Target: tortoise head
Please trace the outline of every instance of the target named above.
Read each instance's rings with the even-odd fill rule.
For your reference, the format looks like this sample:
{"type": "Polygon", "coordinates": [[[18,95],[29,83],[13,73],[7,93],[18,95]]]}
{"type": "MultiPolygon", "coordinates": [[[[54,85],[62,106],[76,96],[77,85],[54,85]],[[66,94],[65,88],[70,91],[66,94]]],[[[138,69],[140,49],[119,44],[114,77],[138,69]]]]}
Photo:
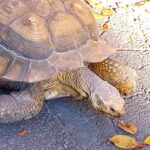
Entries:
{"type": "MultiPolygon", "coordinates": [[[[106,85],[101,86],[103,85],[96,86],[98,87],[91,93],[91,97],[90,98],[92,102],[93,107],[97,110],[107,115],[114,117],[121,117],[124,113],[124,101],[122,97],[120,95],[116,88],[115,88],[109,84],[107,82],[107,87],[106,85]],[[103,90],[102,88],[103,86],[103,90]]],[[[105,82],[103,83],[105,84],[105,82]]]]}

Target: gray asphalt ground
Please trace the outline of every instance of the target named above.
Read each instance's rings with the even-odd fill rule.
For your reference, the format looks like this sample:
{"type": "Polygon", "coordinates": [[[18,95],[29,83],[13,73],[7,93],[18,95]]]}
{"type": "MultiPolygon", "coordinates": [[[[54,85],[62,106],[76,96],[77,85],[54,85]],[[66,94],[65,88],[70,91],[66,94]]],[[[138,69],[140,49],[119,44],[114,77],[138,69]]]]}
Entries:
{"type": "MultiPolygon", "coordinates": [[[[69,98],[64,98],[62,99],[57,99],[46,102],[41,113],[32,119],[22,122],[10,125],[0,125],[0,150],[117,150],[116,147],[107,141],[108,136],[119,134],[127,134],[117,127],[118,119],[109,118],[95,111],[88,101],[79,101],[69,98]],[[17,132],[21,130],[27,130],[27,134],[23,136],[18,136],[17,132]]],[[[149,13],[150,3],[146,5],[138,7],[132,6],[127,9],[123,8],[122,7],[120,2],[117,6],[114,0],[111,5],[117,9],[114,15],[105,19],[109,26],[109,30],[106,32],[101,32],[101,37],[107,41],[110,44],[119,48],[118,53],[113,58],[120,60],[137,70],[138,76],[137,90],[133,95],[125,98],[126,106],[126,115],[122,120],[135,122],[138,127],[138,133],[133,136],[141,142],[146,136],[150,135],[150,11],[149,13]]],[[[102,4],[107,7],[110,4],[105,0],[102,4]]],[[[146,146],[142,150],[150,150],[150,147],[146,146]]],[[[100,23],[104,23],[103,19],[100,23]]]]}

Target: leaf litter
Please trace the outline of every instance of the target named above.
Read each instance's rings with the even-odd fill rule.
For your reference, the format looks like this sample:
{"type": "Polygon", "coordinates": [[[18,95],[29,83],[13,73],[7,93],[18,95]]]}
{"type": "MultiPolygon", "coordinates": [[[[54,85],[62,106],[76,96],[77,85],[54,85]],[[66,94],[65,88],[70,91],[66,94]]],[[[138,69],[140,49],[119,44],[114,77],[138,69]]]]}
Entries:
{"type": "Polygon", "coordinates": [[[20,136],[25,136],[27,134],[27,130],[21,130],[17,132],[17,135],[20,136]]]}
{"type": "Polygon", "coordinates": [[[120,148],[127,149],[139,148],[143,148],[144,146],[145,145],[139,142],[135,139],[129,136],[125,135],[114,135],[114,136],[109,138],[110,143],[111,142],[115,145],[120,148]]]}
{"type": "MultiPolygon", "coordinates": [[[[114,136],[109,138],[109,141],[115,144],[117,147],[125,149],[139,148],[143,148],[145,145],[143,144],[150,145],[150,136],[147,136],[144,141],[144,144],[139,142],[134,138],[126,135],[114,135],[114,136]]],[[[104,20],[105,17],[108,17],[113,15],[113,12],[116,12],[116,9],[111,8],[104,8],[100,3],[95,0],[84,0],[92,7],[93,11],[93,15],[96,20],[104,20]],[[96,13],[95,11],[96,9],[96,13]]],[[[119,121],[118,126],[120,128],[126,132],[132,134],[136,134],[138,130],[138,129],[135,123],[131,122],[127,122],[127,123],[123,121],[119,121]]],[[[150,2],[149,0],[145,0],[143,1],[139,1],[132,5],[133,6],[139,6],[137,7],[144,5],[146,2],[150,2]]],[[[102,27],[103,30],[108,30],[109,28],[108,24],[106,22],[102,27]]],[[[124,8],[127,12],[129,8],[129,5],[127,4],[125,4],[121,7],[124,8]]]]}
{"type": "Polygon", "coordinates": [[[137,132],[137,127],[135,123],[131,122],[125,123],[127,122],[121,121],[119,121],[118,126],[118,127],[127,132],[131,134],[136,134],[137,132]]]}

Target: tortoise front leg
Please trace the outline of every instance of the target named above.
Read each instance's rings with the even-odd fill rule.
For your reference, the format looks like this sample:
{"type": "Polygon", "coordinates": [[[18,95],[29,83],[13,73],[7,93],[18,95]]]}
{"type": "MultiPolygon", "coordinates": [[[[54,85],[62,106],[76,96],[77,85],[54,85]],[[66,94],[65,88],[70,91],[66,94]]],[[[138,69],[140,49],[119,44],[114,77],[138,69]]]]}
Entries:
{"type": "Polygon", "coordinates": [[[42,91],[39,86],[35,85],[31,86],[33,87],[28,88],[25,90],[17,92],[12,92],[6,95],[7,94],[4,94],[0,95],[0,123],[11,123],[20,121],[25,120],[31,118],[37,114],[41,109],[43,105],[43,96],[42,91]]]}
{"type": "Polygon", "coordinates": [[[109,58],[101,62],[95,63],[91,63],[89,66],[90,69],[101,78],[106,81],[107,81],[119,90],[119,91],[122,95],[126,95],[126,96],[131,94],[131,93],[135,91],[136,87],[136,83],[137,75],[135,70],[120,62],[113,60],[109,58]]]}

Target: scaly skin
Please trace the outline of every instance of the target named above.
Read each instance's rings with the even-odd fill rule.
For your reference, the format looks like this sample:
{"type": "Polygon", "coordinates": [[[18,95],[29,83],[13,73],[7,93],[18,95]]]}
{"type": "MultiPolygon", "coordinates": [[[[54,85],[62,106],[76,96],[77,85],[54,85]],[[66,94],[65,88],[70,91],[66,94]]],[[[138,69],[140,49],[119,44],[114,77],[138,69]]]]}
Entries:
{"type": "Polygon", "coordinates": [[[2,124],[9,123],[17,122],[31,118],[40,112],[41,109],[43,105],[43,94],[42,90],[39,85],[34,84],[26,89],[21,91],[16,91],[5,94],[0,95],[0,123],[4,123],[2,124]]]}
{"type": "Polygon", "coordinates": [[[44,96],[46,100],[52,99],[56,98],[65,97],[71,96],[77,99],[80,97],[80,93],[75,89],[70,86],[67,85],[63,83],[58,80],[57,76],[54,77],[48,80],[42,81],[41,84],[44,90],[44,96]]]}
{"type": "Polygon", "coordinates": [[[135,91],[136,87],[136,83],[137,75],[135,70],[131,68],[120,62],[113,60],[109,58],[101,62],[89,64],[89,68],[102,79],[109,82],[111,84],[118,89],[121,94],[126,96],[129,95],[135,91]]]}
{"type": "MultiPolygon", "coordinates": [[[[59,83],[73,89],[79,93],[84,97],[88,97],[90,101],[91,101],[94,108],[99,111],[115,117],[120,117],[124,112],[124,101],[122,97],[120,95],[117,89],[105,81],[104,81],[101,79],[95,74],[87,68],[77,68],[79,69],[75,69],[61,72],[55,77],[55,80],[59,81],[57,85],[55,86],[60,87],[59,84],[59,83]]],[[[48,89],[51,91],[51,90],[55,91],[53,86],[53,88],[48,89]]],[[[49,86],[49,82],[51,82],[51,80],[50,80],[46,82],[49,86]]],[[[60,91],[64,89],[62,87],[60,91]]],[[[69,95],[73,95],[72,93],[69,95]]],[[[57,89],[59,88],[54,88],[57,89]]]]}
{"type": "Polygon", "coordinates": [[[76,98],[81,97],[79,96],[88,97],[92,104],[95,109],[106,114],[110,115],[114,117],[119,117],[123,114],[124,110],[124,101],[122,97],[120,95],[117,89],[111,85],[107,82],[101,79],[95,74],[87,68],[83,67],[84,68],[79,68],[71,70],[65,71],[63,71],[59,73],[54,77],[46,81],[41,82],[36,84],[34,84],[25,89],[18,91],[10,92],[8,95],[4,94],[0,95],[0,103],[1,101],[0,110],[0,123],[9,123],[16,122],[27,119],[31,118],[34,116],[42,109],[44,96],[47,98],[54,98],[59,97],[70,96],[70,95],[76,98]]]}

